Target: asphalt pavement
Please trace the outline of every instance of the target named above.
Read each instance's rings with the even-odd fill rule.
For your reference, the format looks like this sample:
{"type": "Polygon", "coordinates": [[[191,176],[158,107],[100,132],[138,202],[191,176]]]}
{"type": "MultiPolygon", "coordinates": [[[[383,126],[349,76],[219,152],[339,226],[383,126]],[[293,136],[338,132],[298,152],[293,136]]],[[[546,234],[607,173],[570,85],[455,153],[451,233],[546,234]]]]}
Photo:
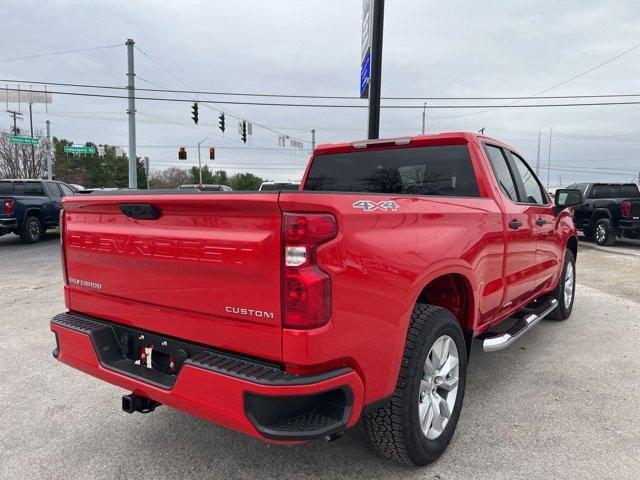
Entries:
{"type": "Polygon", "coordinates": [[[50,317],[64,310],[58,236],[50,235],[37,245],[21,245],[15,236],[0,237],[0,296],[4,308],[0,328],[0,479],[186,479],[190,478],[295,479],[321,478],[340,479],[639,479],[640,471],[640,242],[627,241],[613,247],[599,247],[583,241],[578,256],[578,285],[573,316],[566,322],[545,321],[505,351],[485,355],[476,344],[471,355],[465,403],[455,436],[443,458],[426,468],[408,468],[378,457],[370,450],[361,424],[333,443],[319,441],[296,447],[273,446],[162,406],[153,413],[128,415],[120,410],[120,398],[124,391],[58,363],[50,355],[55,343],[49,328],[50,317]]]}

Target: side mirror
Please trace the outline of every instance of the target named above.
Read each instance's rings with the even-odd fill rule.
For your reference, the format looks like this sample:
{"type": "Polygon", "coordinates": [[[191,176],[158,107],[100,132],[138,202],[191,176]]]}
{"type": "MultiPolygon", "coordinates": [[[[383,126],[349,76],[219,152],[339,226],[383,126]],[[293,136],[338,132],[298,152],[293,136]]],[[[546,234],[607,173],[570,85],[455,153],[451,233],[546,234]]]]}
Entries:
{"type": "Polygon", "coordinates": [[[555,193],[555,203],[556,207],[564,208],[579,205],[583,203],[583,195],[581,190],[577,189],[558,189],[555,193]]]}

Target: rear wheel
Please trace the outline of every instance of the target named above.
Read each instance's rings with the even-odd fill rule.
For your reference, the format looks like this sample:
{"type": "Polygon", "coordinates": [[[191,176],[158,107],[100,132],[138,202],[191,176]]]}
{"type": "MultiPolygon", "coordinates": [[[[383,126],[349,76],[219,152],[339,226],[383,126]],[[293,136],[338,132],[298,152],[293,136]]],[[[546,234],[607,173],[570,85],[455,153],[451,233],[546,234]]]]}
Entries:
{"type": "Polygon", "coordinates": [[[616,236],[615,232],[612,227],[609,219],[601,219],[596,222],[595,228],[594,237],[595,242],[599,245],[603,245],[610,246],[614,244],[616,240],[616,236]]]}
{"type": "Polygon", "coordinates": [[[454,433],[461,410],[465,389],[467,364],[465,342],[462,331],[456,318],[447,310],[430,305],[418,304],[414,309],[409,329],[397,385],[393,396],[377,409],[364,416],[364,424],[370,439],[377,451],[389,458],[406,464],[425,465],[434,461],[444,452],[454,433]]]}
{"type": "Polygon", "coordinates": [[[572,251],[566,249],[565,254],[564,264],[560,279],[557,286],[552,295],[558,302],[558,306],[549,314],[547,318],[560,321],[568,319],[571,314],[575,297],[575,258],[572,251]]]}
{"type": "Polygon", "coordinates": [[[20,236],[23,243],[29,243],[27,244],[37,243],[41,239],[43,232],[43,227],[40,221],[37,217],[33,216],[28,216],[25,220],[22,231],[20,232],[20,236]]]}

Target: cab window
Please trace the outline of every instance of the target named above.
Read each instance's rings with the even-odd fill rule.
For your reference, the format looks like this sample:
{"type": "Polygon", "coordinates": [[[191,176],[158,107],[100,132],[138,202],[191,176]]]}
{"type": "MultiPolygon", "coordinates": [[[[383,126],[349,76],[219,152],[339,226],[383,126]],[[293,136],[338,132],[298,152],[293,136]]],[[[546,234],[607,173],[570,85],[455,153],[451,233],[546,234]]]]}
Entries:
{"type": "Polygon", "coordinates": [[[543,205],[547,203],[547,197],[541,185],[533,172],[523,159],[513,152],[510,152],[517,171],[518,172],[513,172],[520,177],[525,191],[520,194],[520,202],[534,204],[543,205]]]}
{"type": "Polygon", "coordinates": [[[501,148],[491,145],[485,145],[485,148],[500,188],[504,194],[514,202],[518,202],[516,186],[506,159],[501,148]]]}

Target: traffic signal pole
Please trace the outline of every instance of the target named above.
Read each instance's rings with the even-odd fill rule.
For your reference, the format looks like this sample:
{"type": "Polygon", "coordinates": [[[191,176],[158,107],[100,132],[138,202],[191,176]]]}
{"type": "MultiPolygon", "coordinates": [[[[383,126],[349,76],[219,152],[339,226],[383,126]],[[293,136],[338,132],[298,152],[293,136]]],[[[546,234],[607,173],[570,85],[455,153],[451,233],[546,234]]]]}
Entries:
{"type": "Polygon", "coordinates": [[[137,165],[136,142],[135,101],[135,84],[134,61],[134,46],[135,42],[131,39],[127,39],[126,43],[127,49],[127,54],[128,104],[128,108],[127,112],[128,118],[129,140],[128,163],[128,171],[129,189],[137,189],[137,165]]]}
{"type": "Polygon", "coordinates": [[[371,68],[369,90],[369,104],[368,139],[379,139],[381,81],[382,48],[383,40],[384,0],[373,0],[373,15],[371,39],[371,68]]]}

